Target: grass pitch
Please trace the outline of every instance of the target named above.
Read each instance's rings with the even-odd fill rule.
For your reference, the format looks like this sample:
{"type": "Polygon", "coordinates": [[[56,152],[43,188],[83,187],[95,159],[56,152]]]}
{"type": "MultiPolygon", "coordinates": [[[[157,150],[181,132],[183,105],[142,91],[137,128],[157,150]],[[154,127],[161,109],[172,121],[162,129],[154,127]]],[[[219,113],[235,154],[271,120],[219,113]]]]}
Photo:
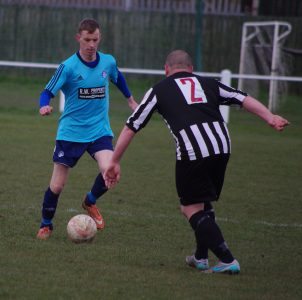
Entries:
{"type": "MultiPolygon", "coordinates": [[[[148,127],[139,133],[123,159],[121,182],[115,189],[107,193],[100,202],[107,227],[103,232],[99,232],[93,244],[74,245],[67,239],[66,226],[69,219],[76,214],[81,213],[81,201],[84,194],[89,190],[97,172],[96,164],[86,155],[72,171],[66,187],[60,198],[56,216],[54,220],[55,231],[49,241],[38,241],[35,237],[40,221],[40,207],[44,191],[48,185],[52,168],[51,160],[58,117],[58,112],[46,118],[39,117],[36,107],[38,96],[44,85],[41,81],[34,82],[0,79],[0,162],[0,224],[1,228],[0,249],[0,299],[252,299],[301,299],[302,231],[301,208],[302,186],[302,133],[302,105],[298,98],[289,98],[287,104],[283,105],[280,112],[293,123],[283,134],[275,132],[259,120],[242,111],[232,110],[229,127],[232,139],[232,153],[221,198],[215,206],[218,222],[232,251],[241,264],[242,271],[239,276],[203,274],[184,265],[184,257],[192,252],[195,246],[194,237],[189,225],[180,214],[174,183],[174,146],[168,130],[158,116],[154,117],[148,127]]],[[[129,113],[125,102],[113,86],[111,97],[112,101],[111,120],[114,132],[118,135],[129,113]]],[[[139,99],[148,85],[136,82],[129,82],[135,96],[139,99]]],[[[210,256],[211,264],[216,262],[215,258],[210,256]]]]}

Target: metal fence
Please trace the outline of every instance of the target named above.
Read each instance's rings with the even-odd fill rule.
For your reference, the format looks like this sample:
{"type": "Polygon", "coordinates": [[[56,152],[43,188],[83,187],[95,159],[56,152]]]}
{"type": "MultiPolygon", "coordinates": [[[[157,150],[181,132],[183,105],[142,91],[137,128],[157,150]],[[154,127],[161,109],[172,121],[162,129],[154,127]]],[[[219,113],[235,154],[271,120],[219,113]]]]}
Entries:
{"type": "MultiPolygon", "coordinates": [[[[100,9],[105,9],[131,11],[150,11],[169,12],[173,11],[177,13],[195,13],[196,9],[196,0],[0,0],[0,4],[9,5],[29,5],[36,6],[59,7],[95,8],[100,9]]],[[[206,15],[254,15],[277,16],[302,16],[302,0],[215,0],[197,0],[203,2],[203,13],[206,15]]]]}
{"type": "MultiPolygon", "coordinates": [[[[99,21],[102,28],[103,38],[101,49],[105,52],[112,53],[117,59],[120,66],[127,66],[135,68],[161,68],[166,55],[173,49],[186,49],[192,57],[196,57],[195,41],[196,35],[196,29],[195,18],[190,14],[162,13],[143,11],[130,11],[74,8],[71,14],[69,8],[37,6],[0,5],[0,60],[43,62],[58,63],[77,50],[78,46],[74,38],[78,23],[82,18],[92,17],[99,21]]],[[[224,17],[211,15],[203,16],[202,27],[202,47],[201,51],[202,65],[202,70],[209,71],[220,70],[226,68],[237,71],[239,67],[240,45],[242,24],[247,21],[263,21],[272,19],[241,16],[228,16],[224,17]]],[[[289,19],[283,18],[279,21],[288,21],[292,26],[293,30],[287,40],[286,48],[302,49],[302,20],[297,18],[289,19]]],[[[301,75],[302,65],[302,60],[300,56],[293,56],[291,75],[301,75]]]]}
{"type": "MultiPolygon", "coordinates": [[[[130,11],[150,11],[171,12],[171,11],[179,13],[195,13],[196,0],[0,0],[0,4],[11,5],[34,5],[54,7],[66,7],[89,8],[110,9],[130,11]]],[[[203,14],[212,14],[239,15],[244,13],[245,9],[242,4],[242,0],[203,0],[203,14]]]]}

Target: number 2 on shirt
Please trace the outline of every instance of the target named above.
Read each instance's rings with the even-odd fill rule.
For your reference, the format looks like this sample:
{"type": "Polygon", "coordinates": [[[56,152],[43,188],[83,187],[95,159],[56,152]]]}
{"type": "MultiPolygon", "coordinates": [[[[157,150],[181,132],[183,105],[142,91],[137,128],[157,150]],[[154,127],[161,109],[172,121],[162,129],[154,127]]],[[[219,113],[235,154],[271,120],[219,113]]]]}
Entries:
{"type": "Polygon", "coordinates": [[[200,83],[196,77],[188,77],[184,78],[181,78],[175,79],[175,81],[180,89],[184,97],[189,105],[194,104],[207,103],[207,99],[205,94],[202,88],[200,83]]]}

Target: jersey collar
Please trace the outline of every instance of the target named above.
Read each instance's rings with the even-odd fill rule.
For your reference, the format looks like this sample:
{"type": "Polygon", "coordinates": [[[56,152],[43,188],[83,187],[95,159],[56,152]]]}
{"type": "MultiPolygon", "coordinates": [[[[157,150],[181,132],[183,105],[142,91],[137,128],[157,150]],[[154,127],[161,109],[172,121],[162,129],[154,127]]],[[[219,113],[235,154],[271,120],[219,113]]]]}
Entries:
{"type": "Polygon", "coordinates": [[[96,52],[96,60],[91,62],[88,62],[84,61],[80,55],[79,51],[76,53],[81,62],[88,67],[93,68],[95,68],[98,64],[100,60],[100,56],[98,52],[96,52]]]}

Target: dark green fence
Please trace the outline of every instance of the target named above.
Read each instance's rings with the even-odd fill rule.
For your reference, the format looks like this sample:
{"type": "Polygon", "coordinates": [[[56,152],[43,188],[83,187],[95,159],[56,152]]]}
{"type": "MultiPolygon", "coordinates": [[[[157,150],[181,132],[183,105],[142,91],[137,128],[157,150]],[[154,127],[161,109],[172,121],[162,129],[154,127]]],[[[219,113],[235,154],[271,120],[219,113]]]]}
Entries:
{"type": "MultiPolygon", "coordinates": [[[[185,49],[195,58],[195,22],[194,15],[190,14],[157,13],[153,12],[133,12],[87,9],[52,8],[35,6],[9,6],[1,5],[0,10],[0,60],[59,63],[77,50],[77,44],[74,38],[78,22],[85,17],[92,17],[98,20],[102,26],[103,38],[102,49],[106,52],[112,53],[117,59],[120,67],[145,68],[162,68],[166,54],[173,49],[180,48],[185,49]]],[[[241,34],[243,21],[252,21],[267,20],[269,18],[213,16],[204,16],[202,25],[203,29],[202,40],[202,61],[203,71],[216,72],[227,67],[234,72],[238,72],[241,34]]],[[[288,39],[286,46],[293,48],[302,48],[302,20],[298,18],[279,18],[278,20],[288,21],[293,25],[293,30],[288,39]]],[[[302,58],[297,56],[292,75],[301,75],[302,65],[302,58]]]]}

